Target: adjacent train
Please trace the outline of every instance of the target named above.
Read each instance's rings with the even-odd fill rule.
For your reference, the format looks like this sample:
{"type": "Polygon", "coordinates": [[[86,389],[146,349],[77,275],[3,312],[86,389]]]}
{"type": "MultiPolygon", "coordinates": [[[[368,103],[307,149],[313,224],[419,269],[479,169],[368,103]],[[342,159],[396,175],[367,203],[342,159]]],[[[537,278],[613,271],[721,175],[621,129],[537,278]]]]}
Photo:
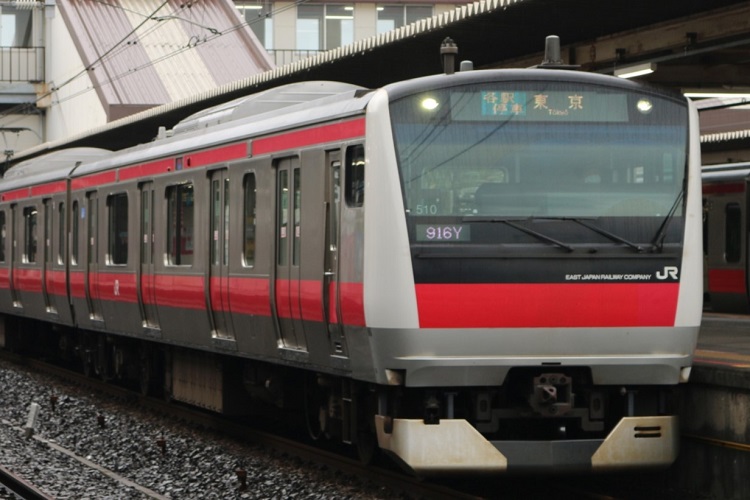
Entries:
{"type": "Polygon", "coordinates": [[[85,147],[59,151],[13,166],[0,182],[0,310],[3,316],[2,342],[10,349],[41,349],[77,362],[83,369],[106,378],[137,380],[144,392],[161,391],[172,399],[221,412],[243,414],[271,405],[305,414],[311,436],[353,444],[365,459],[380,448],[416,474],[617,469],[669,465],[677,454],[678,432],[671,396],[674,388],[688,379],[702,312],[701,209],[701,181],[696,110],[683,96],[622,79],[567,70],[470,70],[398,82],[373,90],[332,82],[303,82],[265,91],[194,115],[149,143],[115,152],[85,147]]]}
{"type": "Polygon", "coordinates": [[[750,313],[750,299],[748,283],[748,221],[747,217],[748,203],[748,182],[750,182],[750,163],[733,163],[703,167],[704,242],[705,278],[704,284],[706,309],[717,312],[732,313],[750,313]]]}

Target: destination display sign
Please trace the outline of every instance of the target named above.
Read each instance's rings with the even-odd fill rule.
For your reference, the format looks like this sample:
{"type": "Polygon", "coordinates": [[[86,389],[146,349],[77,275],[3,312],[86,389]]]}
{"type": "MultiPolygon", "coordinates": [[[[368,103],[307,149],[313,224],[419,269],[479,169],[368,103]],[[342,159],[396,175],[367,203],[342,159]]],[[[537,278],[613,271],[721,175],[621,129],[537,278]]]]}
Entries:
{"type": "MultiPolygon", "coordinates": [[[[619,93],[600,93],[592,91],[578,91],[482,90],[473,92],[455,92],[451,94],[452,119],[458,121],[507,121],[508,119],[526,121],[594,122],[628,122],[628,99],[626,94],[619,93]]],[[[641,110],[640,102],[637,110],[641,110]]]]}

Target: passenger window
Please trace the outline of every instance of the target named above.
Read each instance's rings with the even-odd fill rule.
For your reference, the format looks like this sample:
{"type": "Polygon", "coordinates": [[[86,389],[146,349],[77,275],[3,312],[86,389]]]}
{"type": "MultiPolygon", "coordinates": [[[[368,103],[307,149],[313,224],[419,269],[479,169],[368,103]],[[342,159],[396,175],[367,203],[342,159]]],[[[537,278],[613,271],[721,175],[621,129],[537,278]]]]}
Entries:
{"type": "Polygon", "coordinates": [[[166,193],[168,202],[167,241],[168,245],[167,256],[168,265],[192,265],[193,261],[194,208],[194,192],[192,183],[168,187],[166,193]]]}
{"type": "Polygon", "coordinates": [[[126,192],[107,196],[108,220],[108,264],[115,265],[126,265],[128,258],[128,200],[126,192]]]}
{"type": "Polygon", "coordinates": [[[36,207],[28,207],[23,210],[25,234],[24,235],[24,244],[23,261],[27,263],[35,263],[36,259],[38,238],[37,231],[37,217],[38,213],[36,207]]]}
{"type": "Polygon", "coordinates": [[[243,251],[244,265],[247,267],[254,267],[255,255],[256,217],[256,182],[254,172],[245,176],[243,183],[244,198],[243,221],[243,251]]]}
{"type": "Polygon", "coordinates": [[[352,207],[359,207],[363,206],[364,200],[364,184],[365,166],[364,145],[357,145],[347,149],[346,158],[345,181],[345,198],[347,206],[352,207]]]}
{"type": "Polygon", "coordinates": [[[727,263],[735,263],[740,261],[741,257],[741,244],[742,240],[741,235],[741,220],[742,216],[739,204],[735,203],[726,204],[725,211],[725,259],[727,263]]]}
{"type": "Polygon", "coordinates": [[[62,201],[58,206],[58,243],[57,264],[64,264],[65,246],[65,205],[62,201]]]}
{"type": "Polygon", "coordinates": [[[6,228],[6,220],[5,211],[0,211],[0,262],[5,262],[6,234],[7,229],[6,228]]]}
{"type": "Polygon", "coordinates": [[[73,201],[72,205],[71,222],[72,220],[71,243],[71,265],[78,266],[79,256],[79,205],[77,201],[73,201]]]}

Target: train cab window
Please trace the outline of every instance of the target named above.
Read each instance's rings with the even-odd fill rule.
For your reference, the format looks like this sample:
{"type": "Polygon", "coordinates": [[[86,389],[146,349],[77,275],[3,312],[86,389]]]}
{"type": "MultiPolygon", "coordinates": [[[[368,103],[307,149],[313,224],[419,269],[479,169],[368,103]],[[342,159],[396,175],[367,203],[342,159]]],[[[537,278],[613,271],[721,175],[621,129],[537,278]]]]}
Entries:
{"type": "Polygon", "coordinates": [[[5,262],[5,258],[6,236],[7,232],[5,211],[0,211],[0,262],[5,262]]]}
{"type": "Polygon", "coordinates": [[[36,207],[27,207],[23,209],[24,225],[24,238],[23,261],[27,263],[35,263],[36,259],[38,239],[37,218],[38,213],[36,207]]]}
{"type": "Polygon", "coordinates": [[[243,264],[247,267],[253,267],[255,262],[255,255],[256,215],[256,181],[254,172],[245,176],[243,183],[244,198],[243,219],[243,264]]]}
{"type": "Polygon", "coordinates": [[[736,203],[730,203],[725,206],[725,258],[726,262],[731,263],[739,262],[741,258],[742,234],[741,230],[742,226],[741,222],[742,216],[740,205],[736,203]]]}
{"type": "Polygon", "coordinates": [[[359,207],[363,206],[364,200],[364,192],[365,158],[363,145],[357,145],[347,149],[346,158],[345,181],[345,198],[347,206],[352,207],[359,207]]]}
{"type": "Polygon", "coordinates": [[[108,254],[107,263],[111,265],[126,265],[128,254],[128,200],[126,192],[107,196],[108,220],[108,254]]]}
{"type": "Polygon", "coordinates": [[[168,202],[167,241],[168,246],[167,253],[167,265],[192,265],[193,261],[194,208],[194,192],[192,183],[167,187],[166,193],[168,202]]]}

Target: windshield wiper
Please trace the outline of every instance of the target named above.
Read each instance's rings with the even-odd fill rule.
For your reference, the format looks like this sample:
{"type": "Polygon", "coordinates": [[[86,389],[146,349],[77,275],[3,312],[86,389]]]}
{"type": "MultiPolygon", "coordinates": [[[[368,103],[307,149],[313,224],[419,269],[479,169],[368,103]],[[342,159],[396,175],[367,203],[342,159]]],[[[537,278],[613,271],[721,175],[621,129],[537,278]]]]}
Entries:
{"type": "Polygon", "coordinates": [[[550,218],[550,220],[561,220],[572,221],[615,242],[621,243],[640,253],[644,251],[643,247],[629,240],[590,223],[586,222],[582,219],[573,217],[561,217],[559,218],[550,218]]]}
{"type": "Polygon", "coordinates": [[[684,196],[685,188],[683,187],[677,196],[670,210],[660,226],[651,243],[653,250],[663,251],[664,242],[669,224],[673,218],[684,196]]]}
{"type": "Polygon", "coordinates": [[[535,237],[540,240],[554,245],[564,249],[569,252],[573,252],[574,248],[567,244],[543,234],[517,223],[524,220],[533,220],[531,219],[521,219],[513,220],[501,218],[468,217],[463,219],[464,222],[482,222],[501,223],[535,237]]]}

